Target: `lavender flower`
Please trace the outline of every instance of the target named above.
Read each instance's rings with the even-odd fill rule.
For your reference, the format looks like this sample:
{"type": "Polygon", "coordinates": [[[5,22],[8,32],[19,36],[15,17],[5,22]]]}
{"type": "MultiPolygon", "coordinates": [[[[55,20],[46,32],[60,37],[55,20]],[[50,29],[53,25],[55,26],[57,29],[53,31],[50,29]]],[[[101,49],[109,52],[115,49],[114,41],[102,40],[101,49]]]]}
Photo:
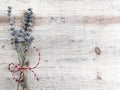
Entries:
{"type": "MultiPolygon", "coordinates": [[[[29,48],[34,39],[35,38],[31,35],[30,35],[32,30],[31,27],[32,27],[33,19],[33,13],[31,8],[30,8],[26,11],[28,12],[25,12],[23,24],[19,30],[15,30],[15,27],[10,27],[11,33],[12,37],[13,35],[12,44],[14,44],[14,45],[17,51],[18,49],[19,51],[18,47],[19,49],[18,44],[20,43],[24,44],[24,50],[25,52],[28,51],[29,48]]],[[[8,7],[9,20],[11,20],[11,16],[10,18],[11,14],[11,7],[8,7]]],[[[13,21],[8,21],[11,22],[13,21]]]]}
{"type": "MultiPolygon", "coordinates": [[[[16,50],[18,55],[18,59],[21,66],[22,68],[25,64],[26,61],[27,63],[26,59],[26,55],[32,42],[34,41],[34,38],[31,34],[33,23],[34,18],[32,10],[32,8],[27,8],[29,9],[25,12],[22,25],[19,30],[16,30],[15,27],[14,21],[12,17],[11,16],[12,11],[12,7],[8,7],[8,11],[7,9],[8,15],[8,21],[10,26],[9,31],[10,29],[12,37],[11,42],[11,44],[13,44],[16,50]]],[[[28,87],[27,86],[25,75],[23,79],[21,82],[21,86],[24,88],[28,87]]],[[[17,90],[18,90],[19,86],[19,81],[18,84],[17,90]]]]}

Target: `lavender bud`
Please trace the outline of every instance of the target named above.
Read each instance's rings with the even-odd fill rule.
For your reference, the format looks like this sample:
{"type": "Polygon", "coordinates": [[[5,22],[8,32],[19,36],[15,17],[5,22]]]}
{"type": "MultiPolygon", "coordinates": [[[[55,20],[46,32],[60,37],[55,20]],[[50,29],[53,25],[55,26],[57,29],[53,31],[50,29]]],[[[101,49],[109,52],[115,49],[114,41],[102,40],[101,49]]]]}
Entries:
{"type": "Polygon", "coordinates": [[[30,17],[29,22],[32,22],[33,20],[33,18],[31,18],[30,17]]]}
{"type": "Polygon", "coordinates": [[[28,24],[28,26],[32,26],[33,25],[30,21],[28,24]]]}
{"type": "Polygon", "coordinates": [[[9,25],[13,26],[13,22],[9,22],[9,25]]]}
{"type": "Polygon", "coordinates": [[[30,36],[30,32],[27,31],[26,34],[28,36],[30,36]]]}
{"type": "Polygon", "coordinates": [[[18,32],[23,33],[25,32],[24,29],[19,29],[21,30],[18,32]]]}
{"type": "Polygon", "coordinates": [[[28,16],[32,15],[31,14],[30,11],[26,12],[27,17],[28,16]]]}
{"type": "Polygon", "coordinates": [[[31,43],[34,39],[34,37],[31,36],[30,39],[31,43]]]}
{"type": "Polygon", "coordinates": [[[9,14],[10,12],[11,14],[11,10],[7,10],[9,14]]]}
{"type": "Polygon", "coordinates": [[[9,43],[12,44],[14,44],[14,42],[9,43]]]}
{"type": "Polygon", "coordinates": [[[11,17],[11,13],[7,13],[9,17],[10,15],[11,17]]]}
{"type": "Polygon", "coordinates": [[[24,38],[20,37],[15,41],[20,42],[24,42],[25,41],[24,38]]]}
{"type": "Polygon", "coordinates": [[[33,19],[33,15],[32,15],[28,17],[30,18],[28,19],[33,19]]]}
{"type": "Polygon", "coordinates": [[[17,35],[18,37],[22,37],[24,35],[22,33],[18,33],[17,35]]]}
{"type": "Polygon", "coordinates": [[[24,21],[29,22],[29,19],[28,18],[24,18],[24,21]]]}
{"type": "Polygon", "coordinates": [[[13,31],[16,29],[14,27],[10,27],[10,30],[13,31]]]}
{"type": "Polygon", "coordinates": [[[16,31],[14,31],[10,33],[12,34],[10,35],[14,36],[16,33],[16,31]]]}
{"type": "Polygon", "coordinates": [[[11,41],[12,41],[16,40],[12,38],[11,41]]]}
{"type": "Polygon", "coordinates": [[[31,10],[31,15],[33,15],[33,12],[31,10]]]}
{"type": "Polygon", "coordinates": [[[24,52],[27,52],[28,50],[30,45],[26,45],[25,50],[24,48],[24,52]]]}
{"type": "Polygon", "coordinates": [[[32,11],[32,8],[28,8],[28,11],[32,11]]]}
{"type": "Polygon", "coordinates": [[[13,8],[9,6],[8,5],[8,9],[12,10],[11,9],[13,8]]]}
{"type": "Polygon", "coordinates": [[[27,28],[27,31],[31,32],[33,30],[30,28],[31,27],[27,28]]]}

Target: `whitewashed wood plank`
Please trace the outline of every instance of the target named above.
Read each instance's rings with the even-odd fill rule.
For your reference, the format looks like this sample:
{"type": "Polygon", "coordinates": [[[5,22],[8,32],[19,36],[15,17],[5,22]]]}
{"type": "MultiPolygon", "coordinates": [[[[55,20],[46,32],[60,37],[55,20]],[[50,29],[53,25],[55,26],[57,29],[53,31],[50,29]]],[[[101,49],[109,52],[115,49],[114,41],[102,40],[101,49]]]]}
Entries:
{"type": "MultiPolygon", "coordinates": [[[[120,90],[120,74],[119,72],[120,68],[119,63],[120,65],[120,37],[119,28],[120,30],[119,21],[120,8],[119,4],[120,0],[61,0],[5,0],[1,0],[0,8],[1,14],[6,16],[6,10],[8,5],[13,6],[14,10],[14,16],[21,17],[24,11],[29,7],[33,7],[37,23],[39,23],[34,27],[33,36],[35,36],[35,41],[32,46],[36,46],[40,49],[41,53],[41,62],[39,66],[35,71],[40,78],[40,82],[37,82],[31,72],[28,72],[28,78],[30,90],[120,90]],[[98,56],[95,52],[95,47],[99,47],[102,53],[98,56]],[[61,24],[59,17],[66,17],[67,22],[61,24]],[[57,17],[57,22],[50,22],[49,20],[54,17],[57,17]],[[38,18],[43,18],[43,22],[42,20],[38,18]]],[[[0,59],[1,57],[0,64],[0,89],[7,90],[16,90],[16,82],[13,81],[11,73],[7,69],[8,64],[12,62],[17,63],[17,57],[15,52],[12,48],[9,40],[11,37],[9,34],[7,23],[5,23],[0,25],[0,59]]],[[[36,64],[37,58],[31,47],[29,58],[30,58],[30,65],[33,66],[36,64]]]]}

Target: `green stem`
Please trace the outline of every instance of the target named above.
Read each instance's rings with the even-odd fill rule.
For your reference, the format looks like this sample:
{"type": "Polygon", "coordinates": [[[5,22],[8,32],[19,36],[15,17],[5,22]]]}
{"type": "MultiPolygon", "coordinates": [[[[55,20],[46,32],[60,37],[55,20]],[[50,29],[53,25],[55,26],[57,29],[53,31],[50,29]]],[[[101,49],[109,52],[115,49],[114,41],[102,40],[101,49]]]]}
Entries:
{"type": "MultiPolygon", "coordinates": [[[[19,90],[19,81],[17,85],[17,90],[19,90]]],[[[20,76],[19,79],[20,81],[20,76]]]]}
{"type": "Polygon", "coordinates": [[[26,85],[26,89],[28,90],[28,87],[26,77],[24,72],[24,80],[26,85]]]}
{"type": "MultiPolygon", "coordinates": [[[[19,43],[19,50],[17,51],[19,63],[21,66],[22,68],[24,65],[25,61],[26,53],[24,53],[24,45],[21,43],[19,43]]],[[[27,90],[28,90],[27,82],[24,71],[23,73],[23,80],[26,86],[27,90]]],[[[19,88],[19,86],[20,82],[18,82],[17,89],[18,90],[19,88]]],[[[20,76],[19,79],[20,80],[20,76]]],[[[23,89],[24,90],[24,86],[23,89]]]]}

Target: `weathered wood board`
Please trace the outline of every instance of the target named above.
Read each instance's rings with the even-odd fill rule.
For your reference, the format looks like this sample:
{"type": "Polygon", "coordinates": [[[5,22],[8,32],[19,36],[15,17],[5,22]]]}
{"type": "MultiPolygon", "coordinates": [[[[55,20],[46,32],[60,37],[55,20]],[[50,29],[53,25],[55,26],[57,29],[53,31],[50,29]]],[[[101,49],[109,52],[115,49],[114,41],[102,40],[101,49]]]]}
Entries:
{"type": "MultiPolygon", "coordinates": [[[[28,71],[28,78],[29,86],[30,90],[119,90],[120,88],[120,0],[0,0],[0,15],[5,18],[0,18],[0,77],[0,90],[16,90],[17,83],[12,79],[12,75],[8,70],[8,64],[13,62],[14,63],[18,63],[17,56],[10,43],[10,31],[8,31],[8,25],[6,21],[7,16],[6,11],[8,6],[13,6],[13,14],[16,18],[17,22],[16,23],[19,27],[19,20],[22,16],[24,12],[28,7],[32,7],[34,11],[35,17],[35,24],[33,30],[33,36],[35,37],[35,41],[32,46],[35,46],[39,48],[41,52],[41,61],[39,67],[34,70],[40,78],[40,80],[38,83],[35,79],[33,73],[28,71]]],[[[31,47],[29,56],[30,62],[30,66],[34,66],[37,61],[37,57],[35,53],[31,47]]]]}

